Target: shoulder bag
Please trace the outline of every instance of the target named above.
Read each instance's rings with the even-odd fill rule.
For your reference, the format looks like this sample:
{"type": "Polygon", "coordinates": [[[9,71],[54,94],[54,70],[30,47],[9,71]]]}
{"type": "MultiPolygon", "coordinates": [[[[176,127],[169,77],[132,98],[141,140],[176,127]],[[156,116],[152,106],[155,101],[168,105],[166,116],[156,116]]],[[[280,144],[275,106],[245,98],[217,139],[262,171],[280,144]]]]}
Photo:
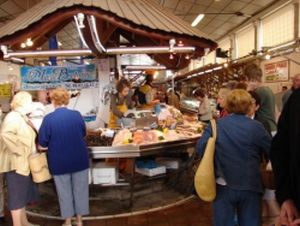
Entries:
{"type": "Polygon", "coordinates": [[[215,146],[217,134],[216,123],[214,119],[209,122],[211,122],[212,132],[212,137],[209,138],[207,143],[203,157],[201,160],[195,175],[194,180],[194,185],[197,193],[200,198],[205,201],[210,202],[214,200],[216,196],[216,182],[214,168],[214,162],[215,146]]]}
{"type": "Polygon", "coordinates": [[[27,119],[23,117],[27,124],[33,129],[36,134],[36,138],[35,143],[37,152],[30,155],[28,160],[29,162],[29,167],[31,172],[32,178],[35,183],[40,183],[45,182],[51,179],[52,177],[49,170],[47,158],[47,154],[44,152],[39,152],[38,149],[38,133],[36,129],[31,122],[27,119]]]}

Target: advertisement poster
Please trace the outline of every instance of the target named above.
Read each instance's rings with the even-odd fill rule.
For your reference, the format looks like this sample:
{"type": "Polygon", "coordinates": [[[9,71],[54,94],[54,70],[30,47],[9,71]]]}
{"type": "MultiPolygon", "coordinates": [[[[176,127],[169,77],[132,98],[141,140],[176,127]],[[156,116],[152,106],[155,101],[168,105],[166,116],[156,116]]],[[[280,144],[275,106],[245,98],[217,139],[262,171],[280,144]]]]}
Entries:
{"type": "Polygon", "coordinates": [[[92,65],[65,66],[59,66],[37,67],[26,67],[28,66],[21,67],[21,90],[43,90],[52,89],[58,87],[63,87],[67,89],[72,90],[92,88],[98,88],[98,80],[96,70],[96,66],[92,64],[92,65]]]}
{"type": "Polygon", "coordinates": [[[272,63],[265,64],[264,67],[265,82],[270,83],[277,82],[281,82],[288,81],[289,79],[289,64],[288,60],[283,60],[285,61],[281,61],[272,63]]]}

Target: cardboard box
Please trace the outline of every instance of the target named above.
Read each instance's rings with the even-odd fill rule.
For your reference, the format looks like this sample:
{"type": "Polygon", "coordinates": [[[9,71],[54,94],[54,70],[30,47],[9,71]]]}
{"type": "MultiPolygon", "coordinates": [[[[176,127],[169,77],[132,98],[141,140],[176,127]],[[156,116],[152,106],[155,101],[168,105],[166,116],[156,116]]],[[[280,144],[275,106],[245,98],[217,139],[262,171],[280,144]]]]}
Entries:
{"type": "Polygon", "coordinates": [[[181,164],[181,159],[175,158],[159,157],[160,158],[156,158],[156,161],[159,165],[164,166],[168,169],[179,169],[179,168],[181,164]]]}
{"type": "Polygon", "coordinates": [[[162,174],[165,174],[166,172],[166,167],[164,166],[158,166],[158,167],[150,169],[146,168],[136,168],[135,170],[136,172],[146,176],[150,176],[150,177],[162,174]]]}
{"type": "Polygon", "coordinates": [[[116,184],[118,180],[118,174],[117,167],[111,164],[103,162],[99,162],[99,163],[94,164],[92,170],[92,176],[93,184],[116,184]]]}

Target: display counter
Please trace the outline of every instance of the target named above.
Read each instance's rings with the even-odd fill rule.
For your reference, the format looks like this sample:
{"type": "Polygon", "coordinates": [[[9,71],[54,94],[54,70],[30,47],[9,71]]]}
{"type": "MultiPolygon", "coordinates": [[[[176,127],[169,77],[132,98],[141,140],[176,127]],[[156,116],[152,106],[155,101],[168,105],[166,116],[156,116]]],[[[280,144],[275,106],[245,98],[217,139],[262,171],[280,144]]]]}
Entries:
{"type": "Polygon", "coordinates": [[[155,180],[159,178],[165,177],[167,179],[175,175],[180,175],[184,172],[188,171],[192,171],[194,161],[196,156],[195,151],[196,143],[200,136],[192,136],[194,137],[171,141],[166,141],[152,144],[142,145],[126,145],[114,147],[111,146],[107,147],[103,147],[97,146],[89,147],[91,159],[95,160],[112,158],[115,159],[126,159],[132,161],[126,172],[118,173],[119,177],[114,183],[110,184],[98,184],[98,186],[130,186],[130,191],[129,206],[132,208],[135,189],[135,185],[138,183],[143,183],[143,181],[155,180]],[[141,158],[146,157],[152,157],[156,158],[160,156],[174,156],[174,154],[180,155],[181,154],[185,154],[187,157],[180,165],[177,169],[167,170],[162,174],[157,175],[153,176],[144,176],[137,172],[136,165],[136,161],[141,158]]]}
{"type": "Polygon", "coordinates": [[[182,148],[187,149],[185,148],[195,147],[196,143],[200,136],[195,136],[191,138],[182,139],[174,141],[159,142],[159,143],[143,145],[140,146],[136,145],[128,145],[112,147],[113,146],[107,147],[98,147],[100,146],[89,147],[90,151],[90,155],[92,159],[113,158],[134,158],[152,155],[159,154],[170,151],[175,150],[182,148]]]}

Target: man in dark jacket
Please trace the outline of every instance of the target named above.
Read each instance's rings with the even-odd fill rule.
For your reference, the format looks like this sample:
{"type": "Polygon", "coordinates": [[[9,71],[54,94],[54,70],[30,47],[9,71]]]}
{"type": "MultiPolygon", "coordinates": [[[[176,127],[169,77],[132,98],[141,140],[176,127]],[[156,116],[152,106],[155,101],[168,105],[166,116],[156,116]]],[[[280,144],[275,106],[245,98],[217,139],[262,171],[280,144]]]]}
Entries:
{"type": "Polygon", "coordinates": [[[271,150],[271,159],[275,176],[276,194],[277,199],[281,205],[280,221],[282,225],[300,225],[300,219],[295,220],[300,217],[299,213],[300,209],[300,132],[300,89],[296,89],[291,96],[285,106],[279,120],[278,128],[278,132],[274,138],[271,150]]]}

